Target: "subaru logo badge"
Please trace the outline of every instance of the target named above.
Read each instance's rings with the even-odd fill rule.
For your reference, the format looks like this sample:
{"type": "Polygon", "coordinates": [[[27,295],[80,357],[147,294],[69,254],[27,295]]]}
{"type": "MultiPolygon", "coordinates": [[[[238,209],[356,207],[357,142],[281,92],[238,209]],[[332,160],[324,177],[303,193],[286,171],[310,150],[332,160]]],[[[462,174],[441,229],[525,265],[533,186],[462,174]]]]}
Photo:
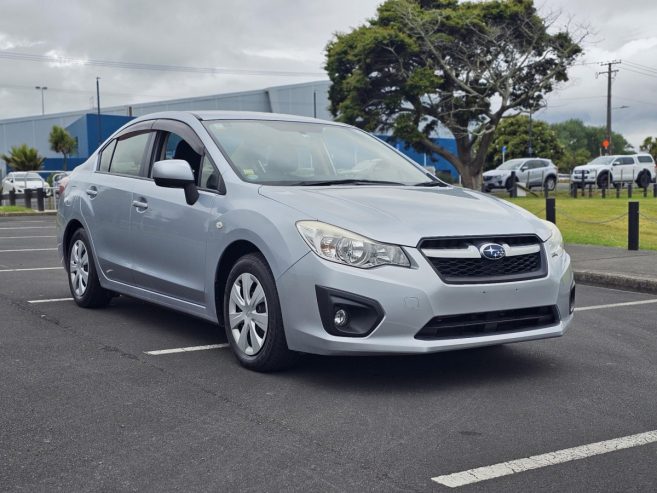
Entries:
{"type": "Polygon", "coordinates": [[[488,243],[483,245],[479,249],[480,253],[483,258],[490,260],[498,260],[504,258],[506,254],[504,247],[498,244],[494,243],[488,243]]]}

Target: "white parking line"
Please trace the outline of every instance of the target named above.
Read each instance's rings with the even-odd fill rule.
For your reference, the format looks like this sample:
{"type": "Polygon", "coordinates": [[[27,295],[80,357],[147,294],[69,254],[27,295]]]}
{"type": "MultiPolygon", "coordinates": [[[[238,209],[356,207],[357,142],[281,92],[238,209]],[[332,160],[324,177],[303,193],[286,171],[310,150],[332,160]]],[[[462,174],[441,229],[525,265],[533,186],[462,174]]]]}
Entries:
{"type": "Polygon", "coordinates": [[[54,229],[57,227],[53,225],[54,226],[30,226],[10,227],[0,227],[0,230],[13,230],[34,229],[54,229]]]}
{"type": "Polygon", "coordinates": [[[26,239],[45,238],[53,238],[57,237],[53,235],[51,236],[10,236],[8,237],[4,236],[0,236],[0,240],[5,239],[26,239]]]}
{"type": "Polygon", "coordinates": [[[618,307],[648,304],[652,304],[657,303],[657,299],[652,299],[650,300],[646,300],[627,302],[610,304],[598,305],[582,307],[576,307],[574,311],[584,311],[601,309],[618,307]]]}
{"type": "Polygon", "coordinates": [[[64,269],[62,268],[64,267],[61,266],[57,267],[48,267],[28,268],[6,269],[4,269],[0,270],[0,273],[5,272],[13,272],[30,271],[34,271],[51,270],[64,269]]]}
{"type": "Polygon", "coordinates": [[[645,445],[657,442],[657,430],[571,448],[496,464],[432,478],[433,481],[449,487],[454,488],[500,477],[571,461],[582,459],[615,451],[645,445]]]}
{"type": "Polygon", "coordinates": [[[56,302],[69,301],[73,301],[73,298],[58,298],[56,299],[50,299],[32,300],[28,300],[28,303],[33,304],[45,303],[56,302]]]}
{"type": "Polygon", "coordinates": [[[45,251],[54,251],[58,249],[56,248],[36,248],[34,249],[14,249],[0,250],[0,254],[1,253],[26,252],[45,251]]]}
{"type": "Polygon", "coordinates": [[[144,352],[145,354],[152,355],[161,355],[177,353],[186,352],[208,350],[225,348],[229,346],[229,344],[225,343],[223,344],[219,344],[200,346],[188,347],[169,349],[162,350],[148,351],[144,352]]]}

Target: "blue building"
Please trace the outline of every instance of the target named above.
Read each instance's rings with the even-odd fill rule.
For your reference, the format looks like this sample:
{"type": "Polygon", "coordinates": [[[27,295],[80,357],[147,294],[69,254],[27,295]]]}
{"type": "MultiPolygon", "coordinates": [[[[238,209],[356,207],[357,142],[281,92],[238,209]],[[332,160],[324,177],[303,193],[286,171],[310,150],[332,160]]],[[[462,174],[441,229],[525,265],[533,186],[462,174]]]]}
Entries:
{"type": "MultiPolygon", "coordinates": [[[[69,170],[85,161],[102,141],[134,117],[156,112],[178,110],[236,110],[280,113],[314,117],[331,121],[328,98],[329,80],[273,87],[260,90],[231,93],[103,108],[100,117],[95,113],[79,111],[0,120],[0,153],[8,153],[12,146],[26,144],[37,149],[46,159],[42,170],[44,175],[63,169],[63,157],[50,150],[48,139],[51,128],[56,125],[66,128],[78,143],[77,153],[69,158],[67,166],[69,170]]],[[[454,180],[458,178],[458,174],[451,164],[436,155],[418,153],[403,143],[392,140],[392,144],[420,164],[433,167],[437,171],[451,174],[454,180]]],[[[441,130],[434,140],[451,150],[455,150],[455,143],[450,134],[441,130]]],[[[0,176],[4,170],[0,163],[0,176]]],[[[388,137],[383,136],[384,140],[391,141],[388,137]]]]}

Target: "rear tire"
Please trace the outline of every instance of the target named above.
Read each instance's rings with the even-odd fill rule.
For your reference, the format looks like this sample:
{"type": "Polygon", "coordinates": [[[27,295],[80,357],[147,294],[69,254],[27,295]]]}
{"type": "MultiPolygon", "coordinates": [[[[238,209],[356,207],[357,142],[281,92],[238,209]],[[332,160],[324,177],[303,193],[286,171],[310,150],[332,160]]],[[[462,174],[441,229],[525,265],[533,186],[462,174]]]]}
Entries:
{"type": "Polygon", "coordinates": [[[240,364],[249,369],[261,372],[277,371],[291,366],[297,359],[297,353],[288,350],[277,291],[274,278],[265,259],[260,253],[246,254],[238,260],[230,271],[225,288],[223,304],[224,324],[227,338],[232,350],[240,364]]]}
{"type": "Polygon", "coordinates": [[[650,185],[651,181],[651,177],[650,177],[649,173],[648,173],[644,171],[638,177],[636,182],[639,188],[646,188],[650,185]]]}
{"type": "Polygon", "coordinates": [[[556,178],[553,176],[548,176],[545,180],[544,184],[544,188],[545,188],[549,191],[554,191],[556,187],[556,178]]]}
{"type": "Polygon", "coordinates": [[[70,291],[75,302],[80,306],[86,308],[96,308],[106,306],[114,294],[110,291],[105,289],[100,285],[95,265],[95,260],[86,231],[80,227],[73,235],[68,245],[68,250],[66,268],[70,291]]]}
{"type": "Polygon", "coordinates": [[[598,178],[598,183],[597,181],[598,188],[602,189],[605,188],[609,188],[610,183],[609,180],[609,176],[607,173],[603,174],[598,178]]]}

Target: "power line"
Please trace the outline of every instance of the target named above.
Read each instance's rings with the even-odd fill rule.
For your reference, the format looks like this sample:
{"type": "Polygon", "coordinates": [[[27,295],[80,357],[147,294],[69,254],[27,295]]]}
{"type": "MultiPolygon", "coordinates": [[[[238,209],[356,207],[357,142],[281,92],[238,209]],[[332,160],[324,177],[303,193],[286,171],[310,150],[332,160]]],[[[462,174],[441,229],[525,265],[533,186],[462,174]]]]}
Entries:
{"type": "Polygon", "coordinates": [[[116,68],[123,69],[189,73],[210,74],[218,75],[219,74],[265,76],[302,77],[314,77],[321,76],[326,77],[326,74],[321,72],[311,72],[289,71],[226,68],[220,67],[199,67],[142,63],[117,61],[97,59],[84,59],[80,58],[46,55],[39,55],[4,51],[0,51],[0,59],[17,60],[47,63],[53,63],[116,68]]]}
{"type": "MultiPolygon", "coordinates": [[[[159,95],[138,93],[134,93],[112,92],[104,91],[104,94],[110,95],[123,96],[137,96],[144,97],[165,98],[169,96],[159,95]]],[[[53,87],[49,86],[47,91],[75,94],[89,94],[93,92],[89,90],[75,89],[66,89],[53,87]]],[[[7,84],[0,84],[0,89],[4,88],[11,89],[26,90],[32,91],[34,87],[33,85],[27,86],[7,84]]]]}
{"type": "Polygon", "coordinates": [[[647,76],[645,77],[657,78],[657,74],[654,74],[642,72],[640,71],[625,67],[624,70],[637,74],[647,76]]]}
{"type": "Polygon", "coordinates": [[[635,67],[636,68],[657,73],[657,68],[655,68],[645,65],[629,61],[626,61],[625,63],[635,67]]]}

